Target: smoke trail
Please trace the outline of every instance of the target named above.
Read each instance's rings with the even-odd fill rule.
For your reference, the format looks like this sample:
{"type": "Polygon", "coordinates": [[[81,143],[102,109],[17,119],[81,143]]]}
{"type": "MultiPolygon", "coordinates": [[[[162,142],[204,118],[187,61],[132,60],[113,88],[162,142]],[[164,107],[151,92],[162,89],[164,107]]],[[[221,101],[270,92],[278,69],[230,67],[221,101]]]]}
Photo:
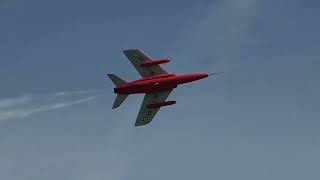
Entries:
{"type": "Polygon", "coordinates": [[[89,94],[100,92],[93,90],[85,91],[65,91],[52,94],[42,95],[25,95],[20,97],[0,99],[0,120],[24,118],[35,114],[53,110],[60,109],[71,106],[83,103],[94,100],[97,97],[89,94]],[[69,98],[71,100],[65,100],[69,98]],[[87,97],[82,97],[85,95],[87,97]],[[78,96],[75,98],[74,96],[78,96]]]}

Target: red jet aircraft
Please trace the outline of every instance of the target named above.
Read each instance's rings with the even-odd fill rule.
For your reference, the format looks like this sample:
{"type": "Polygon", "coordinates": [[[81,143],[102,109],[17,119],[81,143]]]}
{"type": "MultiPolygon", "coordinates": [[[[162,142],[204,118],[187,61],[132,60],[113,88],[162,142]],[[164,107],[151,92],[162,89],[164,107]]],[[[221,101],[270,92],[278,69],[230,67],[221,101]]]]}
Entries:
{"type": "Polygon", "coordinates": [[[168,72],[161,68],[159,64],[167,63],[171,60],[165,59],[153,60],[147,56],[141,51],[137,49],[129,49],[123,51],[126,56],[130,61],[143,78],[141,79],[129,82],[123,80],[117,76],[113,74],[108,74],[108,76],[112,81],[115,85],[114,91],[117,95],[114,103],[112,108],[116,108],[120,106],[122,102],[126,99],[128,95],[133,94],[145,94],[144,99],[137,118],[134,126],[141,126],[150,123],[160,108],[164,106],[172,105],[176,103],[176,101],[165,101],[174,88],[178,85],[194,81],[205,78],[210,75],[205,73],[200,74],[196,74],[176,75],[168,72]]]}

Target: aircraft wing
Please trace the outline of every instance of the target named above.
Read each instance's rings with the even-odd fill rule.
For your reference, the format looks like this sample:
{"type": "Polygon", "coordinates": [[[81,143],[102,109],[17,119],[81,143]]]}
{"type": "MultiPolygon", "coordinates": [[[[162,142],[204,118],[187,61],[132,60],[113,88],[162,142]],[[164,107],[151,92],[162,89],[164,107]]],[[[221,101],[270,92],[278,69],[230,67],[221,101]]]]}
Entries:
{"type": "Polygon", "coordinates": [[[172,92],[172,88],[171,90],[169,90],[157,93],[147,93],[144,97],[138,116],[135,123],[135,126],[140,126],[145,125],[151,122],[154,117],[160,108],[155,108],[151,109],[147,108],[147,105],[150,104],[164,102],[170,94],[172,92]]]}
{"type": "Polygon", "coordinates": [[[137,49],[129,49],[123,51],[126,56],[130,61],[142,77],[147,77],[164,74],[169,74],[163,69],[162,69],[160,65],[155,65],[148,67],[142,67],[141,68],[140,63],[149,61],[153,61],[141,51],[137,49]]]}

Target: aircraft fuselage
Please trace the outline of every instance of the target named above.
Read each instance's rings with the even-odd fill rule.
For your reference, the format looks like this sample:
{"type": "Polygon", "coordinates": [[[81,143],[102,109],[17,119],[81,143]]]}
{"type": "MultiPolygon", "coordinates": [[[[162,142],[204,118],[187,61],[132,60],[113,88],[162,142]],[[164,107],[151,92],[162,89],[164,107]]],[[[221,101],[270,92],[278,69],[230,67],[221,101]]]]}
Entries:
{"type": "Polygon", "coordinates": [[[182,84],[194,81],[208,77],[208,74],[188,74],[182,75],[168,74],[164,74],[162,75],[148,77],[133,81],[125,83],[115,88],[114,87],[114,92],[120,94],[133,94],[148,93],[152,93],[164,91],[175,88],[179,85],[182,84]]]}

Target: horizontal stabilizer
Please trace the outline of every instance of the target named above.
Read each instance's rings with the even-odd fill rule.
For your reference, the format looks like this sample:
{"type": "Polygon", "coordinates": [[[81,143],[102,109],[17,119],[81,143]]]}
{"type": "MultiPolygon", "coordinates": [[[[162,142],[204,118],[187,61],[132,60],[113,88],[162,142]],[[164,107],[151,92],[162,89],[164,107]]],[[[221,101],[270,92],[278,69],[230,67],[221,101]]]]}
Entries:
{"type": "Polygon", "coordinates": [[[114,109],[115,108],[119,107],[124,101],[128,96],[129,95],[123,94],[117,94],[117,95],[112,108],[114,109]]]}
{"type": "Polygon", "coordinates": [[[114,74],[107,74],[108,76],[114,84],[116,86],[118,86],[125,83],[127,82],[125,81],[116,75],[114,74]]]}

